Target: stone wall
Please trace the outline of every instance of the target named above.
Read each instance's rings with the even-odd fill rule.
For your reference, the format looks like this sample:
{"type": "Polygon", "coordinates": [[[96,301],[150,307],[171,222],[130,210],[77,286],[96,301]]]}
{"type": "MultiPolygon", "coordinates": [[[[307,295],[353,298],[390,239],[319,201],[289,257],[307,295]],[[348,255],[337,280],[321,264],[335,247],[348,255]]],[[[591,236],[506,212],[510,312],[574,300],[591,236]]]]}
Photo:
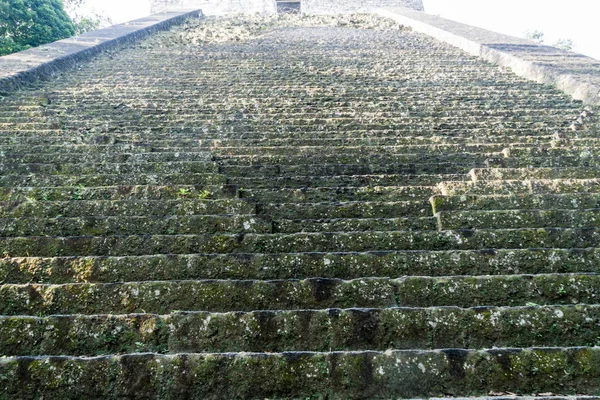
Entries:
{"type": "Polygon", "coordinates": [[[420,11],[424,11],[423,0],[302,0],[301,4],[302,12],[309,14],[333,14],[359,12],[371,12],[382,7],[394,7],[403,6],[415,9],[420,11]]]}
{"type": "Polygon", "coordinates": [[[245,13],[276,13],[276,0],[152,0],[152,13],[154,13],[181,8],[198,8],[202,10],[203,14],[208,15],[219,15],[244,12],[245,13]]]}

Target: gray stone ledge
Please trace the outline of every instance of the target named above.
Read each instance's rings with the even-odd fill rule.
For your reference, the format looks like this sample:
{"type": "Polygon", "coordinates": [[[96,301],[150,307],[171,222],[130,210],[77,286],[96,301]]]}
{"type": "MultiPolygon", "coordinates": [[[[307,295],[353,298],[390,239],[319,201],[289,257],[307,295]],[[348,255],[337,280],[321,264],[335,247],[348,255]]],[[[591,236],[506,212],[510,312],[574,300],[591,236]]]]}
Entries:
{"type": "Polygon", "coordinates": [[[511,68],[518,75],[542,83],[551,84],[578,100],[583,100],[586,104],[600,105],[600,61],[583,55],[565,51],[550,46],[540,45],[528,40],[514,37],[471,26],[403,7],[396,7],[376,10],[378,14],[392,19],[415,30],[460,48],[467,52],[499,65],[511,68]]]}
{"type": "Polygon", "coordinates": [[[203,16],[201,10],[195,9],[185,9],[172,12],[165,12],[129,22],[94,31],[9,55],[0,57],[0,94],[4,94],[18,89],[24,85],[30,84],[39,79],[48,77],[56,73],[63,71],[104,51],[118,48],[144,38],[157,31],[168,29],[173,26],[182,23],[189,18],[203,16]]]}

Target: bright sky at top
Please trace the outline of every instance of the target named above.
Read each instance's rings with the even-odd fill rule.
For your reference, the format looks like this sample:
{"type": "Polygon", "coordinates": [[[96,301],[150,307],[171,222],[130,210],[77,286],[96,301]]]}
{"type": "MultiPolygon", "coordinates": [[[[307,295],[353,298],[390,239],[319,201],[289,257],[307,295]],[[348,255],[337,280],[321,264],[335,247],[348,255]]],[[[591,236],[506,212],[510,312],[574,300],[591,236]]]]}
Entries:
{"type": "MultiPolygon", "coordinates": [[[[551,45],[561,38],[572,39],[575,44],[575,51],[600,59],[600,0],[433,0],[424,0],[426,12],[436,15],[518,37],[523,37],[525,31],[537,30],[545,33],[545,43],[551,45]]],[[[150,13],[150,0],[87,0],[86,10],[93,9],[111,18],[114,24],[146,16],[150,13]]]]}

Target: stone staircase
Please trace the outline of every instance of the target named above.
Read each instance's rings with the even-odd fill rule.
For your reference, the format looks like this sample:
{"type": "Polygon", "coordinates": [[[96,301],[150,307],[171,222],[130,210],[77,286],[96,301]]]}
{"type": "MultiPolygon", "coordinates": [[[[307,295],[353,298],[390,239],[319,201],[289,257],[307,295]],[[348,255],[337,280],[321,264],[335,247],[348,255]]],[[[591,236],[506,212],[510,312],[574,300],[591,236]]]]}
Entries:
{"type": "Polygon", "coordinates": [[[137,46],[103,56],[58,78],[4,98],[0,110],[0,355],[0,399],[159,398],[393,398],[534,395],[545,397],[600,395],[600,213],[599,126],[594,112],[548,86],[528,82],[439,42],[406,30],[380,31],[336,27],[283,28],[246,42],[201,45],[137,46]]]}

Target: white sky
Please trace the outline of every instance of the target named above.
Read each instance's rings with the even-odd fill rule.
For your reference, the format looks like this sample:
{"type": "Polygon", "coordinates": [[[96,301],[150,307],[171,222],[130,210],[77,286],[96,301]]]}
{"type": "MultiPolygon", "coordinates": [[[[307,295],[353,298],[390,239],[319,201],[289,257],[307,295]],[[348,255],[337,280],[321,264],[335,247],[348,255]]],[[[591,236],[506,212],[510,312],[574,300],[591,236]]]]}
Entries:
{"type": "MultiPolygon", "coordinates": [[[[423,0],[428,13],[514,36],[523,37],[526,30],[538,30],[545,33],[545,43],[551,45],[560,38],[571,38],[575,44],[575,51],[600,59],[600,0],[437,0],[423,0]]],[[[86,9],[93,9],[111,18],[115,24],[146,16],[150,13],[150,0],[87,0],[86,9]]]]}

